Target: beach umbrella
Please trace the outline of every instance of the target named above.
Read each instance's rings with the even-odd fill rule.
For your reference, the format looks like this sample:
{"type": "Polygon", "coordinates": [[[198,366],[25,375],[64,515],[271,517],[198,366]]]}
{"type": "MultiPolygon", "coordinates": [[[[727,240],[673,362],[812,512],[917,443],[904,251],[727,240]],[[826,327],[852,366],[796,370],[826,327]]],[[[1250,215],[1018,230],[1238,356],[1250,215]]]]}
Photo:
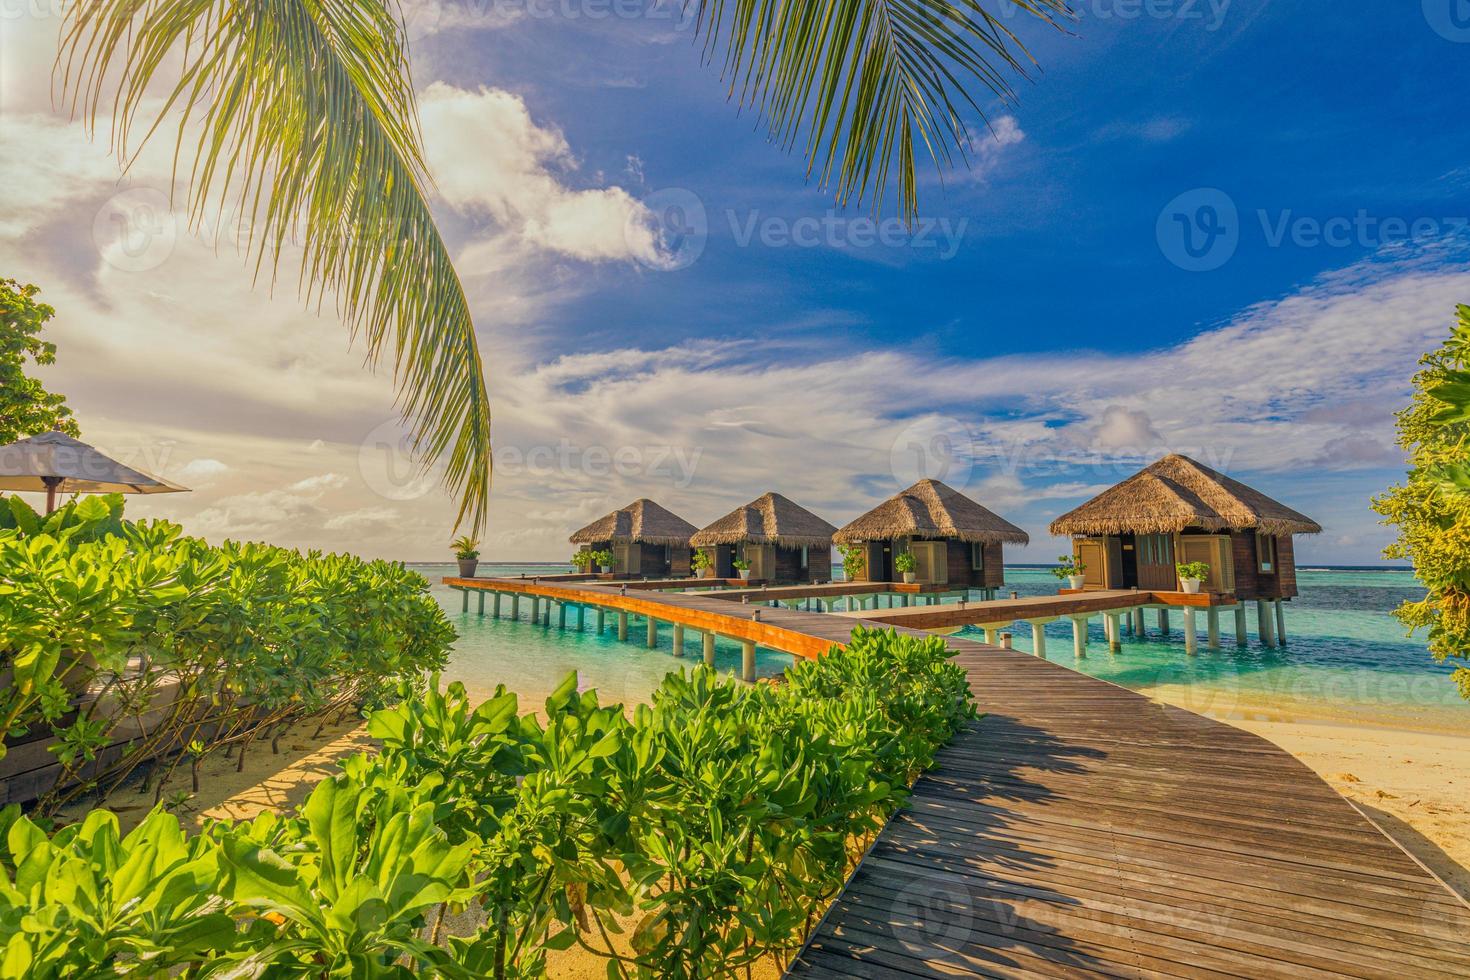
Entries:
{"type": "Polygon", "coordinates": [[[47,496],[46,513],[55,510],[57,493],[136,493],[141,494],[187,492],[188,488],[154,477],[125,465],[103,454],[91,446],[58,431],[51,431],[0,447],[0,490],[45,492],[47,496]]]}

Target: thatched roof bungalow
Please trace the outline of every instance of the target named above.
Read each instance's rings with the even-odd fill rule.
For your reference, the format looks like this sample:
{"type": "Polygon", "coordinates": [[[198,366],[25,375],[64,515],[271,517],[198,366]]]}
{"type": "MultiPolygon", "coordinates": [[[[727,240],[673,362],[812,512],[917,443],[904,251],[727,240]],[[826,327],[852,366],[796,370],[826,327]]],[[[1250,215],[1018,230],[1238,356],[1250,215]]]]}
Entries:
{"type": "Polygon", "coordinates": [[[784,584],[829,581],[832,573],[831,550],[836,527],[777,492],[770,492],[738,508],[696,533],[690,541],[693,546],[708,553],[712,559],[711,573],[718,578],[734,577],[733,561],[743,559],[750,563],[750,579],[784,584]]]}
{"type": "Polygon", "coordinates": [[[1003,544],[1029,544],[1027,532],[938,480],[925,479],[902,491],[840,529],[833,537],[836,544],[862,547],[866,566],[857,579],[865,581],[893,581],[902,576],[895,572],[894,559],[907,551],[916,558],[915,579],[922,584],[950,584],[958,587],[995,588],[1003,584],[1003,544]]]}
{"type": "Polygon", "coordinates": [[[571,535],[570,541],[585,551],[609,550],[613,556],[612,573],[619,575],[631,575],[652,577],[687,576],[690,570],[690,539],[697,529],[691,524],[653,501],[642,498],[595,521],[571,535]]]}
{"type": "Polygon", "coordinates": [[[1057,519],[1049,526],[1052,535],[1074,537],[1074,554],[1086,564],[1086,588],[1178,589],[1177,563],[1206,562],[1211,570],[1202,587],[1206,591],[1233,594],[1240,599],[1283,599],[1297,595],[1292,535],[1320,533],[1318,523],[1277,501],[1186,456],[1172,453],[1057,519]]]}

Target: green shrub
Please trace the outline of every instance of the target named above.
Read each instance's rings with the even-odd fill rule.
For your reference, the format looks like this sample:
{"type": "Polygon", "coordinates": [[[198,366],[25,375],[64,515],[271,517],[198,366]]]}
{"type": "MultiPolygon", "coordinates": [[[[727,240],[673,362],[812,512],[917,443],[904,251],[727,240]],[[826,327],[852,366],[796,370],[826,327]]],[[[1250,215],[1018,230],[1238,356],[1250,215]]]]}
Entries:
{"type": "Polygon", "coordinates": [[[894,558],[894,566],[895,570],[901,573],[907,573],[915,571],[917,564],[916,557],[910,552],[905,551],[901,553],[894,558]]]}
{"type": "Polygon", "coordinates": [[[454,634],[423,577],[394,563],[228,542],[218,547],[183,535],[181,527],[164,521],[124,521],[120,496],[74,502],[43,519],[13,496],[0,510],[0,667],[13,672],[13,682],[0,689],[0,717],[9,735],[51,725],[60,739],[54,749],[64,768],[57,790],[41,802],[44,813],[88,790],[113,788],[143,763],[170,769],[183,757],[159,755],[164,749],[202,746],[188,755],[195,768],[204,755],[232,745],[244,749],[260,735],[275,736],[299,719],[385,703],[401,683],[445,664],[454,634]],[[80,773],[135,715],[166,702],[168,708],[146,738],[134,740],[114,764],[80,773]],[[99,695],[72,714],[73,695],[89,686],[99,695]]]}
{"type": "Polygon", "coordinates": [[[1208,578],[1210,567],[1207,562],[1197,561],[1186,563],[1176,563],[1177,576],[1182,580],[1187,579],[1196,579],[1203,581],[1208,578]]]}
{"type": "Polygon", "coordinates": [[[566,678],[537,715],[520,715],[516,697],[503,689],[474,709],[460,684],[430,688],[370,717],[382,751],[353,758],[315,790],[298,816],[209,823],[201,835],[185,840],[174,817],[158,811],[119,843],[114,818],[101,812],[51,838],[11,806],[0,819],[0,949],[8,973],[57,978],[87,971],[288,976],[527,977],[544,975],[547,953],[577,945],[608,959],[608,976],[704,977],[740,974],[764,956],[783,962],[797,949],[871,837],[905,797],[909,783],[975,713],[964,673],[949,661],[944,642],[859,629],[847,648],[789,669],[785,684],[746,686],[703,667],[669,675],[648,705],[629,715],[566,678]],[[445,934],[445,914],[468,909],[478,911],[478,924],[464,935],[445,934]],[[627,915],[636,923],[625,944],[611,939],[627,915]],[[75,922],[86,939],[66,940],[75,922]]]}

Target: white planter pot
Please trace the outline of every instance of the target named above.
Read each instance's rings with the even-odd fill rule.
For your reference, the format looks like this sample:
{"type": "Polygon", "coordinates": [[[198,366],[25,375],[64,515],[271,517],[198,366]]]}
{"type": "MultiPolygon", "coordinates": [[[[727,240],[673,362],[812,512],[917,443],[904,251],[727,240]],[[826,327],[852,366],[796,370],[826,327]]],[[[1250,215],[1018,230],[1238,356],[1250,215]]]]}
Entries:
{"type": "Polygon", "coordinates": [[[1181,579],[1182,591],[1187,594],[1198,594],[1203,580],[1195,578],[1181,579]]]}
{"type": "Polygon", "coordinates": [[[916,573],[912,571],[907,571],[902,573],[904,583],[909,584],[913,584],[916,580],[916,573]]]}
{"type": "Polygon", "coordinates": [[[743,569],[737,570],[740,580],[748,580],[750,577],[750,569],[743,569]]]}
{"type": "Polygon", "coordinates": [[[1069,588],[1073,590],[1080,590],[1084,588],[1085,582],[1085,575],[1073,575],[1068,577],[1069,588]]]}

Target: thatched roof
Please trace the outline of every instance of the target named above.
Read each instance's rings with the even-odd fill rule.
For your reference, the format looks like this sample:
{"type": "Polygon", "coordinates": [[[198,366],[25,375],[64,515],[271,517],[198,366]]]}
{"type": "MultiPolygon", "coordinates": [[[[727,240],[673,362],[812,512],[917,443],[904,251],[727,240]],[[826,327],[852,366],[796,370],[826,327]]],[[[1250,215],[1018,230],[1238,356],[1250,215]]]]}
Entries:
{"type": "Polygon", "coordinates": [[[691,540],[692,546],[701,547],[748,542],[758,544],[772,544],[788,548],[813,547],[830,547],[836,527],[778,493],[769,492],[759,498],[733,511],[696,533],[691,540]]]}
{"type": "Polygon", "coordinates": [[[645,497],[611,513],[574,533],[569,540],[574,544],[589,544],[622,540],[659,545],[687,546],[690,538],[697,530],[693,525],[645,497]]]}
{"type": "Polygon", "coordinates": [[[1190,527],[1211,531],[1255,529],[1274,536],[1321,532],[1321,527],[1313,520],[1245,485],[1184,456],[1172,453],[1054,521],[1049,528],[1053,535],[1096,535],[1130,533],[1175,533],[1190,527]]]}
{"type": "Polygon", "coordinates": [[[1029,536],[1025,531],[938,480],[924,479],[896,495],[840,529],[833,537],[838,544],[846,544],[911,536],[956,539],[969,542],[1028,544],[1029,536]]]}

